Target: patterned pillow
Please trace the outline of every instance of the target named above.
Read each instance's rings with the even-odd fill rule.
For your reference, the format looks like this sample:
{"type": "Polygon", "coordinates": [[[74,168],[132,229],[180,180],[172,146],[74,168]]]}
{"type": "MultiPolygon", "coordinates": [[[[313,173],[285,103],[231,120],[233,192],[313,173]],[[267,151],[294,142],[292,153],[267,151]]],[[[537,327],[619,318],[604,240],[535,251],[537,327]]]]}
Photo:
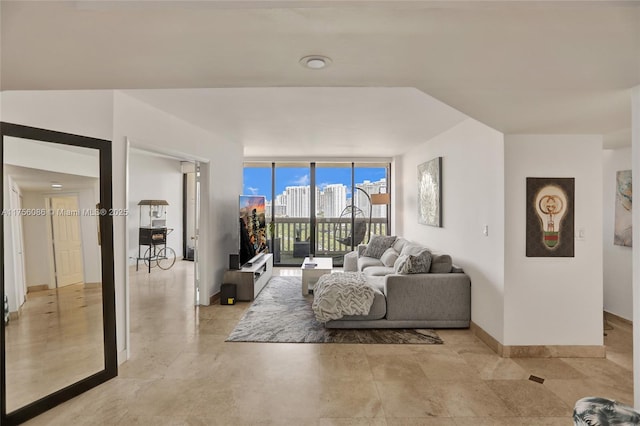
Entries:
{"type": "Polygon", "coordinates": [[[393,247],[389,247],[383,254],[380,259],[385,266],[388,267],[393,267],[399,255],[399,254],[393,247]]]}
{"type": "Polygon", "coordinates": [[[395,242],[396,236],[389,236],[375,235],[368,244],[363,254],[363,256],[375,258],[379,260],[386,250],[395,242]]]}
{"type": "Polygon", "coordinates": [[[404,274],[411,274],[428,273],[430,269],[432,257],[431,253],[427,248],[415,255],[400,255],[403,256],[407,256],[406,260],[400,267],[397,273],[404,274]]]}

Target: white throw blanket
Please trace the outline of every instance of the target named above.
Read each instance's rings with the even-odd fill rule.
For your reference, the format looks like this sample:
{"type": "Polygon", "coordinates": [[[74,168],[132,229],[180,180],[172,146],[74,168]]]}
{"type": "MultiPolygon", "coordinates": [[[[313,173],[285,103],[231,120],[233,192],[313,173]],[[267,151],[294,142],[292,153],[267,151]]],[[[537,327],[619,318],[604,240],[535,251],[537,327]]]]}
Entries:
{"type": "Polygon", "coordinates": [[[362,273],[354,272],[346,272],[344,273],[334,273],[321,276],[315,285],[314,290],[314,300],[312,306],[317,321],[324,323],[330,320],[340,319],[345,315],[364,315],[368,314],[373,303],[375,290],[367,284],[365,277],[362,273]]]}

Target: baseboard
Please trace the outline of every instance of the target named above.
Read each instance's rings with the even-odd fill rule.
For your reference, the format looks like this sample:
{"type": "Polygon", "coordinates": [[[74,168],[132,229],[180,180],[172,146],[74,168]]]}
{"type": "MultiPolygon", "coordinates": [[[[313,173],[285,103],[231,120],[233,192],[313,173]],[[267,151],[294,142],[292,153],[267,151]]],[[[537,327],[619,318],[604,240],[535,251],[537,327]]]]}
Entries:
{"type": "Polygon", "coordinates": [[[220,292],[218,292],[214,294],[210,297],[210,305],[214,304],[220,300],[220,296],[221,296],[220,292]]]}
{"type": "Polygon", "coordinates": [[[470,331],[498,355],[502,356],[503,350],[503,345],[499,342],[483,329],[472,321],[470,323],[470,331]]]}
{"type": "Polygon", "coordinates": [[[633,321],[627,319],[606,311],[604,311],[604,319],[608,321],[621,323],[626,325],[633,326],[633,321]]]}
{"type": "Polygon", "coordinates": [[[471,322],[470,329],[473,334],[500,356],[506,358],[604,358],[606,355],[606,347],[603,345],[517,345],[509,346],[503,345],[475,323],[471,322]]]}
{"type": "Polygon", "coordinates": [[[102,283],[100,282],[92,282],[88,283],[84,283],[84,287],[87,288],[97,288],[102,286],[102,283]]]}
{"type": "Polygon", "coordinates": [[[46,284],[43,284],[39,285],[27,286],[27,293],[29,293],[39,291],[48,290],[49,288],[50,287],[46,284]]]}

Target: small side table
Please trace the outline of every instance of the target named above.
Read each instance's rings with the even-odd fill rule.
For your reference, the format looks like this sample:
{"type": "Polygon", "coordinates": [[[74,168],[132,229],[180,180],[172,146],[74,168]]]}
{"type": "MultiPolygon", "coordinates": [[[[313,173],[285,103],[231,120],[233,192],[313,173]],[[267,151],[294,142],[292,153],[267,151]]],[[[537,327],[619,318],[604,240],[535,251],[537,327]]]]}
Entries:
{"type": "Polygon", "coordinates": [[[320,277],[321,276],[332,272],[333,266],[333,259],[330,257],[316,257],[314,256],[312,260],[308,257],[305,258],[301,267],[302,271],[302,294],[305,295],[309,294],[309,290],[313,290],[313,287],[320,277]],[[316,266],[304,266],[314,264],[316,266]]]}

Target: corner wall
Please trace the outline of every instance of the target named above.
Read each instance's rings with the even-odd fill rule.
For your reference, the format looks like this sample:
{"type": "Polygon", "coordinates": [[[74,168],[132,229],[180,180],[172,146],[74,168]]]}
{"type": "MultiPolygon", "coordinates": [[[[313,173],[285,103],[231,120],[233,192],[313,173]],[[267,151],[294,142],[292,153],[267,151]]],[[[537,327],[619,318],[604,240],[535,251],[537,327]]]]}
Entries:
{"type": "Polygon", "coordinates": [[[504,322],[503,318],[504,276],[504,235],[503,231],[504,215],[504,151],[503,134],[472,119],[468,119],[395,159],[395,233],[408,239],[422,243],[436,251],[450,254],[455,264],[462,266],[469,275],[472,283],[472,321],[499,341],[502,341],[504,322]],[[417,165],[439,156],[443,157],[443,177],[442,181],[443,199],[443,228],[438,228],[417,223],[417,165]],[[488,236],[483,235],[484,225],[488,225],[488,236]]]}
{"type": "MultiPolygon", "coordinates": [[[[113,208],[126,209],[126,182],[125,178],[127,149],[127,138],[142,148],[155,147],[159,150],[188,155],[207,163],[202,173],[200,245],[201,270],[200,275],[202,280],[200,290],[201,303],[208,304],[210,296],[219,290],[224,270],[227,266],[229,253],[236,251],[237,237],[235,230],[237,218],[237,197],[242,188],[243,145],[229,141],[224,141],[201,129],[118,91],[21,91],[1,93],[2,120],[9,122],[111,140],[113,157],[113,208]]],[[[126,285],[128,273],[125,216],[114,216],[114,268],[116,292],[116,310],[117,338],[120,363],[126,360],[127,340],[127,309],[126,285]]]]}
{"type": "Polygon", "coordinates": [[[602,137],[591,135],[506,135],[505,140],[505,291],[504,299],[505,323],[504,345],[603,345],[602,244],[602,167],[602,137]],[[526,210],[526,177],[575,177],[575,227],[585,229],[585,239],[575,241],[575,258],[529,258],[525,256],[526,210]]]}
{"type": "Polygon", "coordinates": [[[604,262],[603,266],[604,288],[604,310],[631,321],[633,316],[632,279],[632,247],[613,245],[614,237],[615,205],[616,191],[616,172],[622,170],[629,170],[632,166],[631,148],[608,150],[603,151],[603,254],[604,262]]]}

